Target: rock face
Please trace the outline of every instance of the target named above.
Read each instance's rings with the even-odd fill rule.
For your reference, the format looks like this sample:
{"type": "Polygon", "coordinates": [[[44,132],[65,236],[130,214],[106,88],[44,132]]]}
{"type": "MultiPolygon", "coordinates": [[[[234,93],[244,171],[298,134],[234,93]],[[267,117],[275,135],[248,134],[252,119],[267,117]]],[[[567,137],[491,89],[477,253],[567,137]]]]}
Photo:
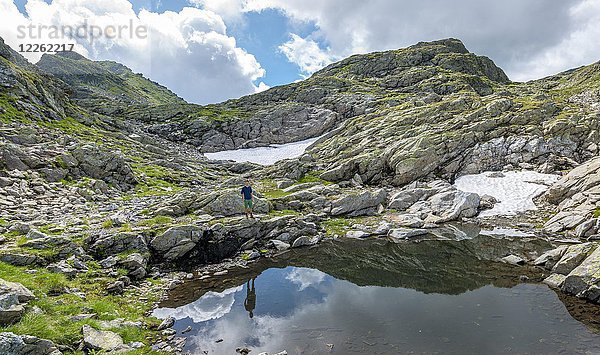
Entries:
{"type": "Polygon", "coordinates": [[[31,336],[25,335],[18,335],[8,332],[2,332],[0,335],[0,354],[7,355],[21,355],[25,354],[32,355],[60,355],[63,353],[50,341],[31,336]]]}
{"type": "Polygon", "coordinates": [[[600,247],[596,246],[595,251],[590,255],[567,275],[562,286],[562,290],[597,303],[600,303],[600,247]]]}
{"type": "Polygon", "coordinates": [[[10,282],[0,279],[0,325],[6,325],[14,323],[20,320],[25,310],[24,305],[29,301],[35,298],[32,292],[19,283],[10,282]]]}
{"type": "Polygon", "coordinates": [[[543,197],[549,202],[558,206],[558,213],[545,223],[544,228],[547,232],[555,233],[564,231],[568,231],[573,235],[580,238],[587,238],[599,233],[600,225],[597,218],[595,218],[600,200],[600,158],[594,158],[575,168],[550,187],[543,197]]]}
{"type": "Polygon", "coordinates": [[[561,246],[545,253],[535,260],[533,264],[543,266],[553,272],[544,282],[552,287],[559,288],[563,291],[588,300],[593,302],[600,303],[600,243],[586,243],[569,246],[561,246]],[[560,257],[559,261],[555,263],[555,260],[560,257]]]}

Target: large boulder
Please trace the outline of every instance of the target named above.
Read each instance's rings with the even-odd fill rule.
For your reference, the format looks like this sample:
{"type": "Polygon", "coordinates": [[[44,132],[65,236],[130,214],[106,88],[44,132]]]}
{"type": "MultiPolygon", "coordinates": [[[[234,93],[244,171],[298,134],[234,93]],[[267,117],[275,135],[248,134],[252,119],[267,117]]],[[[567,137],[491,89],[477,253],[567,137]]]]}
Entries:
{"type": "Polygon", "coordinates": [[[112,255],[116,255],[124,252],[135,251],[144,254],[148,253],[149,250],[146,239],[143,235],[135,233],[122,232],[113,235],[101,236],[93,236],[87,240],[91,253],[100,258],[105,258],[112,255]]]}
{"type": "Polygon", "coordinates": [[[120,335],[109,331],[103,331],[97,330],[85,324],[82,329],[83,337],[83,346],[84,350],[91,351],[104,351],[109,352],[118,350],[121,348],[125,347],[123,340],[120,335]]]}
{"type": "MultiPolygon", "coordinates": [[[[102,180],[119,188],[126,190],[137,184],[137,180],[131,168],[126,161],[124,155],[119,151],[107,151],[96,145],[91,144],[76,147],[70,151],[70,155],[74,158],[73,162],[69,168],[70,173],[75,176],[85,176],[102,180]]],[[[72,159],[65,159],[66,154],[62,161],[69,161],[72,159]]]]}
{"type": "Polygon", "coordinates": [[[578,266],[569,273],[565,279],[562,286],[562,290],[568,293],[570,293],[597,303],[600,303],[600,247],[596,246],[595,251],[590,255],[578,266]]]}
{"type": "Polygon", "coordinates": [[[0,354],[5,355],[61,355],[62,353],[51,341],[27,335],[19,335],[9,332],[2,332],[0,335],[0,354]]]}
{"type": "Polygon", "coordinates": [[[552,269],[552,273],[557,273],[567,275],[574,269],[583,261],[597,248],[597,244],[593,243],[584,243],[570,246],[565,252],[561,258],[554,266],[552,269]]]}
{"type": "Polygon", "coordinates": [[[201,239],[206,231],[206,228],[193,225],[187,225],[183,226],[178,226],[170,228],[162,234],[155,237],[151,240],[150,245],[155,252],[159,255],[159,257],[167,261],[174,261],[181,258],[194,248],[201,239]]]}
{"type": "Polygon", "coordinates": [[[377,190],[368,190],[358,193],[350,193],[332,202],[331,215],[335,216],[342,215],[352,216],[372,215],[376,213],[381,205],[385,202],[387,194],[386,189],[379,189],[377,190]]]}
{"type": "Polygon", "coordinates": [[[477,215],[479,207],[480,199],[478,194],[456,190],[436,194],[429,199],[430,207],[434,216],[437,216],[432,220],[436,223],[439,223],[477,215]]]}
{"type": "Polygon", "coordinates": [[[0,325],[8,325],[19,321],[23,315],[25,310],[24,305],[29,301],[35,298],[32,292],[22,285],[18,283],[10,282],[0,279],[0,325]]]}

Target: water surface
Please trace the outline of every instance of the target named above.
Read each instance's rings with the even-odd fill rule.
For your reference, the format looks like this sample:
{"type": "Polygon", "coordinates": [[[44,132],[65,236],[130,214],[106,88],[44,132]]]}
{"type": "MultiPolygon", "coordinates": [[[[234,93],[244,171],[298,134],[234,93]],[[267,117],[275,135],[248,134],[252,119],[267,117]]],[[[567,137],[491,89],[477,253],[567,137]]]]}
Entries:
{"type": "Polygon", "coordinates": [[[234,354],[237,347],[246,346],[256,354],[263,351],[274,353],[285,350],[290,354],[360,354],[433,353],[437,352],[462,354],[477,353],[600,353],[600,336],[593,327],[589,327],[573,318],[555,292],[536,281],[542,278],[537,269],[519,268],[488,261],[512,248],[534,251],[540,247],[535,241],[530,244],[522,238],[510,241],[487,237],[478,237],[470,240],[452,241],[423,241],[419,243],[391,244],[379,242],[351,241],[326,245],[310,252],[294,251],[282,260],[260,262],[248,269],[242,269],[221,278],[191,282],[175,291],[172,299],[154,312],[159,317],[174,316],[177,320],[175,327],[179,332],[191,325],[186,350],[193,353],[234,354]],[[524,284],[522,275],[527,275],[530,282],[524,284]]]}

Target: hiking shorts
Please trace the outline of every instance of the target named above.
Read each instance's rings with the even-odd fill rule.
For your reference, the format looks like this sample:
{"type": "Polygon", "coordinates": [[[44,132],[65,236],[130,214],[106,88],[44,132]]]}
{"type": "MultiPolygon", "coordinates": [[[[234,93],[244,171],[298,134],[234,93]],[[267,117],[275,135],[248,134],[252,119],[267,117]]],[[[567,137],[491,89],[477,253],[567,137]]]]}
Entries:
{"type": "Polygon", "coordinates": [[[252,209],[253,207],[253,202],[250,198],[250,200],[244,200],[244,208],[247,209],[252,209]]]}

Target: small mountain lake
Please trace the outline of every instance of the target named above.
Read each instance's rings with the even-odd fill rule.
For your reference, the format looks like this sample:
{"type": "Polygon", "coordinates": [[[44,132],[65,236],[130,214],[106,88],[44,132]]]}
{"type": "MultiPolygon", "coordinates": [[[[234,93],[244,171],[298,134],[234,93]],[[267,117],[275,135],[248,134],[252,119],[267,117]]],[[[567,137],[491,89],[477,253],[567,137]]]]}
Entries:
{"type": "Polygon", "coordinates": [[[465,240],[426,240],[396,244],[381,240],[342,240],[324,243],[316,248],[292,250],[276,258],[262,259],[246,268],[231,269],[227,275],[192,280],[171,291],[171,297],[153,312],[158,318],[175,317],[178,335],[187,337],[186,351],[195,354],[235,354],[238,347],[247,347],[255,354],[266,352],[273,354],[285,350],[290,354],[386,354],[409,353],[499,354],[510,353],[569,353],[600,354],[600,308],[557,293],[540,282],[545,275],[542,269],[520,267],[489,261],[513,249],[534,251],[542,247],[542,242],[520,238],[495,238],[488,235],[465,240]],[[189,326],[192,330],[181,334],[189,326]]]}

